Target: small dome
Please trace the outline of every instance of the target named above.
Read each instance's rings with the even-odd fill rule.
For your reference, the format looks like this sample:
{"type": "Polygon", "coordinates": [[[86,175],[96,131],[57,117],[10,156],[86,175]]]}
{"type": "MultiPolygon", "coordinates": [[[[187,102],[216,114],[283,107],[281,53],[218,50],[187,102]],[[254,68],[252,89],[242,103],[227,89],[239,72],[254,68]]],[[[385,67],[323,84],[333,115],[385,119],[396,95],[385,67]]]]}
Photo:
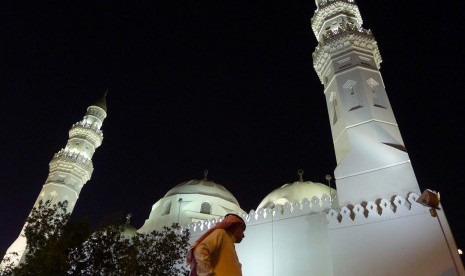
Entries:
{"type": "Polygon", "coordinates": [[[166,193],[165,197],[166,197],[178,194],[198,194],[212,196],[220,198],[235,204],[239,206],[239,204],[235,197],[223,186],[212,181],[202,180],[189,180],[191,181],[184,182],[177,185],[166,193]]]}
{"type": "Polygon", "coordinates": [[[122,226],[121,227],[121,233],[123,237],[127,238],[131,238],[137,234],[137,229],[131,225],[130,224],[126,224],[122,226]]]}
{"type": "MultiPolygon", "coordinates": [[[[277,205],[283,205],[287,202],[291,203],[295,201],[301,202],[304,198],[311,199],[315,196],[321,199],[322,195],[330,195],[330,188],[326,185],[321,183],[317,183],[309,181],[297,181],[297,182],[286,184],[276,189],[266,196],[262,201],[257,208],[272,208],[277,205]]],[[[336,193],[335,189],[331,189],[331,196],[335,197],[336,193]]]]}

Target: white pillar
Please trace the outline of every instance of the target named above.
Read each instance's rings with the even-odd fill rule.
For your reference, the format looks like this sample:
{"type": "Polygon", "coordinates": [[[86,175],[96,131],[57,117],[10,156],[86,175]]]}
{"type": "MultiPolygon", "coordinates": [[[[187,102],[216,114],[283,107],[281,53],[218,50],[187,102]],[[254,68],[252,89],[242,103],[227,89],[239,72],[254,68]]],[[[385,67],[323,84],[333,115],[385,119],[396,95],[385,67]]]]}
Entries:
{"type": "MultiPolygon", "coordinates": [[[[69,138],[65,147],[55,154],[49,164],[49,174],[33,207],[38,207],[40,200],[44,202],[50,200],[55,203],[66,200],[69,202],[67,212],[72,213],[82,188],[91,177],[93,170],[92,157],[96,149],[101,145],[103,138],[103,134],[101,130],[102,124],[107,115],[106,102],[106,93],[102,98],[92,105],[87,108],[87,112],[83,119],[72,126],[69,132],[69,138]]],[[[22,229],[19,236],[8,249],[4,258],[9,257],[17,264],[22,260],[26,250],[27,242],[24,233],[25,224],[22,229]],[[18,256],[11,255],[12,252],[16,252],[18,256]]]]}
{"type": "Polygon", "coordinates": [[[337,166],[334,172],[339,200],[339,204],[344,205],[368,201],[375,201],[379,198],[390,198],[394,195],[406,196],[410,192],[420,193],[416,178],[389,101],[380,71],[381,58],[377,44],[372,32],[361,27],[363,22],[358,8],[353,0],[335,1],[317,0],[317,9],[312,19],[312,28],[319,43],[313,55],[314,67],[323,85],[326,99],[337,162],[337,166]]]}

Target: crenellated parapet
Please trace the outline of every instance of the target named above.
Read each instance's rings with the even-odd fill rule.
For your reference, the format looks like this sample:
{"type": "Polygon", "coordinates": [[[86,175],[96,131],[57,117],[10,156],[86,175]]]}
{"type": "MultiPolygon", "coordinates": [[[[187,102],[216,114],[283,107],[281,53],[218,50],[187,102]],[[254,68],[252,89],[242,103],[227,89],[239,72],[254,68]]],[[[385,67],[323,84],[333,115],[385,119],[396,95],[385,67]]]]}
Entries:
{"type": "Polygon", "coordinates": [[[393,219],[397,217],[403,217],[416,214],[429,212],[427,208],[416,202],[419,197],[416,193],[410,193],[406,199],[400,196],[396,196],[390,201],[386,199],[380,199],[376,202],[368,202],[360,204],[345,206],[338,210],[333,209],[328,212],[326,217],[327,217],[330,229],[369,223],[376,221],[393,219]]]}
{"type": "MultiPolygon", "coordinates": [[[[406,199],[400,196],[396,196],[390,201],[386,199],[380,199],[376,202],[368,202],[345,206],[339,209],[331,209],[331,202],[329,196],[324,195],[321,199],[315,196],[311,200],[305,199],[300,202],[296,201],[291,204],[287,203],[281,206],[278,206],[273,209],[269,208],[255,210],[251,210],[249,214],[245,213],[239,214],[248,225],[253,225],[260,224],[314,214],[319,214],[323,213],[327,219],[329,228],[336,228],[354,225],[369,223],[376,221],[385,220],[428,212],[427,208],[416,202],[419,196],[415,193],[410,193],[406,199]]],[[[199,234],[214,226],[217,223],[223,220],[223,216],[222,218],[194,222],[182,228],[187,229],[194,235],[199,234]]]]}
{"type": "Polygon", "coordinates": [[[63,149],[56,153],[49,164],[50,174],[52,174],[58,171],[66,172],[70,172],[76,174],[81,177],[84,183],[89,180],[94,168],[91,160],[87,158],[83,155],[76,152],[68,151],[63,149]]]}
{"type": "Polygon", "coordinates": [[[327,6],[335,3],[336,2],[347,2],[355,4],[355,1],[353,0],[318,0],[318,8],[322,9],[323,8],[327,6]]]}
{"type": "Polygon", "coordinates": [[[329,63],[333,61],[334,56],[349,50],[352,48],[356,48],[373,56],[373,57],[378,70],[382,61],[381,55],[375,39],[370,30],[366,30],[362,28],[356,28],[352,26],[345,25],[348,27],[341,27],[334,31],[328,31],[325,35],[325,39],[318,44],[313,54],[313,64],[316,71],[321,82],[324,84],[325,71],[329,63]]]}
{"type": "Polygon", "coordinates": [[[103,132],[99,129],[97,125],[93,124],[86,123],[85,121],[80,121],[80,122],[73,124],[69,132],[69,138],[81,138],[89,141],[93,144],[94,148],[96,148],[100,146],[102,142],[103,138],[103,132]]]}
{"type": "Polygon", "coordinates": [[[335,41],[341,37],[344,37],[349,34],[353,34],[363,36],[374,40],[373,34],[372,34],[371,30],[367,29],[365,29],[362,27],[357,27],[356,25],[348,23],[344,23],[339,26],[335,29],[326,30],[323,34],[319,44],[318,46],[320,46],[324,44],[329,44],[335,41]]]}
{"type": "MultiPolygon", "coordinates": [[[[331,205],[331,198],[327,195],[323,195],[321,199],[315,196],[311,200],[304,198],[301,202],[295,201],[291,203],[288,202],[283,205],[279,205],[274,208],[267,208],[255,210],[251,210],[248,215],[247,213],[238,214],[243,218],[247,225],[250,225],[266,223],[273,221],[313,214],[330,211],[331,205]]],[[[205,231],[209,229],[219,222],[222,221],[223,217],[216,219],[194,222],[184,227],[184,229],[189,229],[193,234],[205,231]]]]}
{"type": "Polygon", "coordinates": [[[355,19],[360,27],[363,23],[363,21],[358,7],[353,0],[327,0],[319,2],[318,9],[315,13],[311,20],[312,24],[312,28],[314,33],[318,40],[319,40],[322,27],[323,27],[328,20],[340,14],[348,16],[355,19]]]}

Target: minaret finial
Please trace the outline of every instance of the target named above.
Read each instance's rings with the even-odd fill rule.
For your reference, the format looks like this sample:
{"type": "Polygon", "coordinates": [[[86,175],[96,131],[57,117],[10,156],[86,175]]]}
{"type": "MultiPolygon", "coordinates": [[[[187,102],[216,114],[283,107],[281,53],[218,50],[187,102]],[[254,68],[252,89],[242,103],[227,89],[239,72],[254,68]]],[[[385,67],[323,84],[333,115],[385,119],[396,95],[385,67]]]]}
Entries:
{"type": "Polygon", "coordinates": [[[106,88],[102,96],[93,103],[94,106],[97,106],[101,108],[106,112],[107,112],[107,109],[106,98],[108,94],[109,89],[107,88],[106,88]]]}
{"type": "Polygon", "coordinates": [[[132,213],[129,213],[126,217],[126,225],[130,225],[130,220],[132,216],[132,213]]]}
{"type": "Polygon", "coordinates": [[[299,182],[303,182],[304,181],[303,178],[304,170],[303,169],[299,169],[297,172],[297,173],[299,176],[299,182]]]}
{"type": "Polygon", "coordinates": [[[209,172],[206,168],[203,172],[204,176],[203,180],[206,181],[207,181],[208,172],[209,172]]]}
{"type": "Polygon", "coordinates": [[[326,179],[328,183],[329,191],[330,203],[332,207],[333,199],[331,188],[331,184],[332,176],[329,174],[328,173],[325,177],[325,179],[326,179]]]}

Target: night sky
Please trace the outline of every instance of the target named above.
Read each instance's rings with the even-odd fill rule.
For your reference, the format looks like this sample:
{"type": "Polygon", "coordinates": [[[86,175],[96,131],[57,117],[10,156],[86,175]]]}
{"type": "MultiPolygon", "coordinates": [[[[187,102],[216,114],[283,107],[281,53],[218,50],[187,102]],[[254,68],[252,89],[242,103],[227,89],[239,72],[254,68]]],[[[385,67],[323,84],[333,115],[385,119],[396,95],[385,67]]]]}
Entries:
{"type": "MultiPolygon", "coordinates": [[[[255,209],[263,198],[275,188],[298,179],[297,169],[305,169],[304,180],[325,183],[325,174],[332,174],[336,164],[323,90],[312,64],[312,54],[317,43],[310,26],[315,6],[312,0],[194,1],[169,0],[163,1],[4,1],[0,5],[0,188],[0,254],[15,240],[48,174],[48,165],[54,153],[65,146],[71,125],[82,119],[88,107],[108,89],[108,116],[103,125],[104,140],[93,159],[95,169],[91,180],[84,186],[73,215],[75,219],[88,217],[95,223],[116,212],[133,213],[131,224],[139,229],[150,212],[151,206],[176,184],[189,180],[202,178],[204,168],[209,170],[209,179],[225,186],[237,198],[243,210],[255,209]]],[[[459,249],[465,247],[464,199],[465,181],[461,175],[464,169],[463,88],[459,84],[463,79],[463,21],[459,1],[380,1],[358,0],[358,4],[364,20],[364,27],[372,30],[378,42],[383,60],[381,71],[392,106],[421,188],[438,190],[459,249]]]]}

